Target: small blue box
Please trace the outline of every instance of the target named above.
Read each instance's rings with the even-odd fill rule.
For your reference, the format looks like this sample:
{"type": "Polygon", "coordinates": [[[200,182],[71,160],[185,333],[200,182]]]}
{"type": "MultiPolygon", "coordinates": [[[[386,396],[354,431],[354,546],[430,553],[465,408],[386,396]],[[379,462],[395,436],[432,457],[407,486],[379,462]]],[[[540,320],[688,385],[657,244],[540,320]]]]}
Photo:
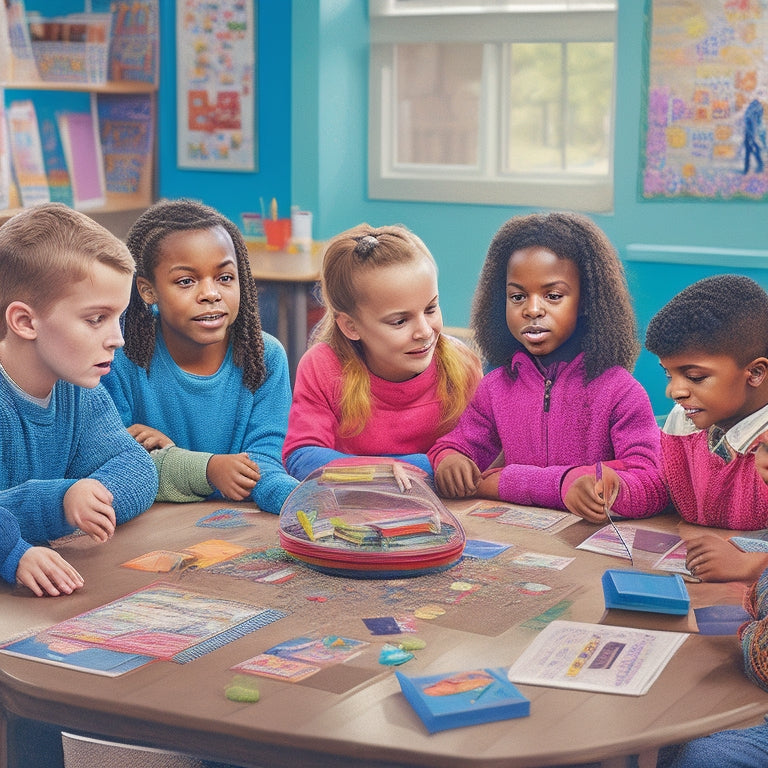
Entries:
{"type": "Polygon", "coordinates": [[[506,670],[502,668],[481,668],[446,674],[410,677],[399,671],[395,673],[405,697],[431,733],[453,728],[528,716],[530,712],[530,702],[508,679],[506,670]]]}
{"type": "Polygon", "coordinates": [[[628,570],[609,569],[602,575],[602,582],[606,609],[620,609],[680,615],[687,615],[690,608],[690,599],[684,582],[680,574],[654,574],[628,570]]]}

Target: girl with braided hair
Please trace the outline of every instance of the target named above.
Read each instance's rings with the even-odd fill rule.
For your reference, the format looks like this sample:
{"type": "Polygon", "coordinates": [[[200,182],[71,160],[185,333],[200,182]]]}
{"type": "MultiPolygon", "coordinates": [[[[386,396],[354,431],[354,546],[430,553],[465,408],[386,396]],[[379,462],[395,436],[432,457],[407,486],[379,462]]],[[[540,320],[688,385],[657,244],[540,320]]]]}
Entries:
{"type": "Polygon", "coordinates": [[[283,457],[290,474],[301,479],[333,459],[352,455],[396,457],[432,474],[425,453],[438,436],[454,426],[482,374],[479,358],[466,345],[444,334],[438,295],[436,263],[423,241],[402,225],[378,227],[362,224],[336,236],[328,244],[322,263],[321,284],[326,313],[313,335],[313,344],[299,362],[283,457]]]}
{"type": "Polygon", "coordinates": [[[104,381],[128,430],[153,456],[161,482],[157,501],[195,501],[213,494],[235,500],[251,499],[264,511],[276,513],[297,482],[284,471],[280,454],[284,440],[291,394],[286,354],[278,341],[261,330],[256,288],[251,275],[245,242],[237,227],[216,210],[191,199],[159,201],[142,214],[128,233],[127,244],[138,266],[125,319],[125,344],[104,381]]]}
{"type": "Polygon", "coordinates": [[[513,217],[501,227],[490,244],[473,302],[471,325],[486,361],[498,367],[486,375],[455,429],[437,441],[429,453],[438,492],[447,497],[479,496],[527,505],[566,509],[593,523],[605,523],[607,507],[626,517],[645,517],[661,511],[668,502],[660,469],[660,437],[648,396],[630,373],[639,352],[636,324],[621,263],[606,235],[587,217],[565,212],[513,217]]]}

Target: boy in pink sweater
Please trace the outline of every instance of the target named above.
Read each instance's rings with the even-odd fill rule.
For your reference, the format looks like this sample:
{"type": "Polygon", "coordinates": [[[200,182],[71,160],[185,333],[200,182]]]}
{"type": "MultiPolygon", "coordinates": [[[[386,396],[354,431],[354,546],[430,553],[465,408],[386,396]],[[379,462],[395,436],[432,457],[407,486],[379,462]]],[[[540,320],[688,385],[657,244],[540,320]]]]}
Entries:
{"type": "MultiPolygon", "coordinates": [[[[764,444],[768,441],[768,295],[755,281],[739,275],[718,275],[696,282],[677,295],[652,318],[646,334],[646,347],[659,358],[668,378],[667,395],[677,403],[666,423],[661,443],[665,480],[674,506],[684,520],[700,525],[739,530],[754,530],[768,527],[767,449],[764,444]]],[[[743,551],[734,543],[713,534],[704,534],[687,540],[687,565],[692,574],[704,581],[756,580],[768,565],[768,551],[743,551]]]]}

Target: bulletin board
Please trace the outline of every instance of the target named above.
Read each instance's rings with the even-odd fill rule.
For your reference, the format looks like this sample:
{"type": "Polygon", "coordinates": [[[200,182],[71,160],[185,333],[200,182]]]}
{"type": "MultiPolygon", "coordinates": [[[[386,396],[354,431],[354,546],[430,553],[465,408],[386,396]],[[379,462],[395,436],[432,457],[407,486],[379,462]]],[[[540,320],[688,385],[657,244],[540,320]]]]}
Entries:
{"type": "Polygon", "coordinates": [[[203,3],[198,0],[176,0],[177,97],[177,167],[205,170],[256,171],[255,98],[256,69],[255,64],[256,17],[253,0],[211,0],[203,3]]]}
{"type": "Polygon", "coordinates": [[[768,4],[762,0],[647,0],[646,11],[647,48],[645,90],[644,140],[641,155],[641,196],[645,199],[691,198],[708,199],[768,199],[768,147],[765,142],[768,113],[768,4]]]}

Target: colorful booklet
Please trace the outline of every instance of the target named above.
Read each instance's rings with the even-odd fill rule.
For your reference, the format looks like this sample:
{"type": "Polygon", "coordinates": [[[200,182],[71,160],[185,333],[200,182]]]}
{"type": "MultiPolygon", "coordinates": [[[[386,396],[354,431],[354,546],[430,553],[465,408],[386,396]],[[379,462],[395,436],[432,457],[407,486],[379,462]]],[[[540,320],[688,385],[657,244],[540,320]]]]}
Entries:
{"type": "Polygon", "coordinates": [[[509,669],[508,678],[516,683],[638,696],[647,692],[677,650],[688,637],[685,633],[657,631],[557,620],[550,623],[531,643],[509,669]]]}
{"type": "Polygon", "coordinates": [[[162,660],[186,663],[287,615],[284,611],[256,607],[242,602],[204,595],[175,585],[159,582],[59,623],[32,636],[2,645],[0,652],[106,675],[117,675],[154,660],[162,660]]]}
{"type": "Polygon", "coordinates": [[[11,102],[6,112],[9,134],[10,155],[14,174],[19,188],[22,206],[27,207],[50,201],[50,193],[45,168],[36,110],[32,100],[25,99],[11,102]]]}
{"type": "Polygon", "coordinates": [[[530,703],[508,679],[504,670],[499,668],[483,668],[438,675],[411,677],[399,671],[395,672],[403,694],[424,723],[430,733],[454,728],[527,716],[530,714],[530,703]]]}

